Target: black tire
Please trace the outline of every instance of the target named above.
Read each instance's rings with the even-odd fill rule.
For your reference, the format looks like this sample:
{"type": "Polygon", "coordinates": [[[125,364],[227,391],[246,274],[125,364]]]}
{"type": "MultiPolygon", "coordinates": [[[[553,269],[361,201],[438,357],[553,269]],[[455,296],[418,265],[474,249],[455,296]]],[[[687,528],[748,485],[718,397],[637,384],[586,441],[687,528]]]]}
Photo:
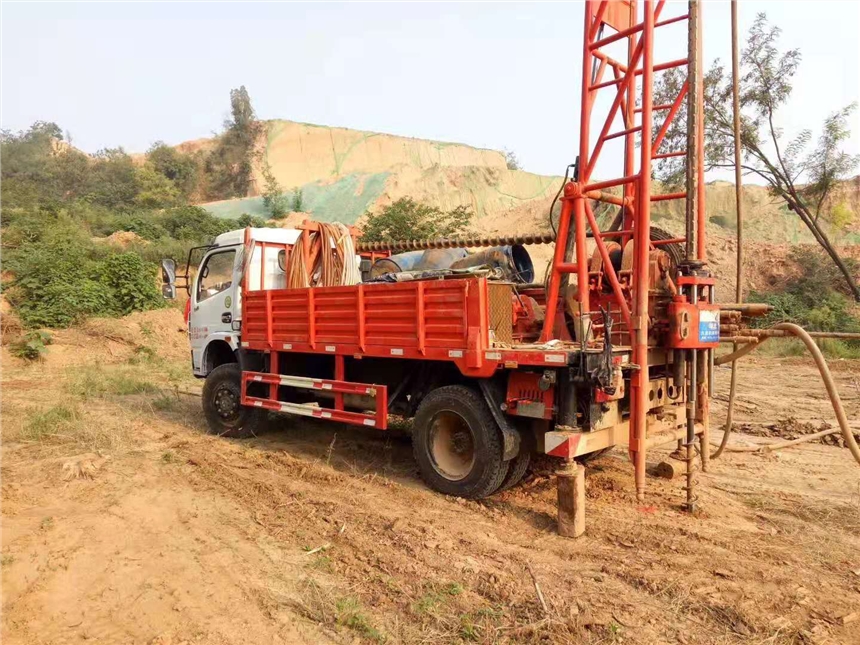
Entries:
{"type": "Polygon", "coordinates": [[[531,450],[522,450],[514,459],[509,462],[509,466],[507,474],[497,492],[501,492],[515,486],[520,483],[527,470],[531,460],[531,450]]]}
{"type": "Polygon", "coordinates": [[[258,435],[265,430],[268,413],[263,409],[246,407],[239,404],[241,397],[241,369],[237,363],[229,363],[217,367],[209,373],[205,381],[202,394],[202,403],[209,434],[234,438],[246,438],[258,435]]]}
{"type": "Polygon", "coordinates": [[[508,462],[503,461],[503,449],[501,433],[483,397],[473,389],[459,385],[440,387],[427,395],[418,408],[413,425],[413,451],[422,478],[429,487],[444,494],[473,499],[485,498],[498,490],[508,472],[508,462]]]}

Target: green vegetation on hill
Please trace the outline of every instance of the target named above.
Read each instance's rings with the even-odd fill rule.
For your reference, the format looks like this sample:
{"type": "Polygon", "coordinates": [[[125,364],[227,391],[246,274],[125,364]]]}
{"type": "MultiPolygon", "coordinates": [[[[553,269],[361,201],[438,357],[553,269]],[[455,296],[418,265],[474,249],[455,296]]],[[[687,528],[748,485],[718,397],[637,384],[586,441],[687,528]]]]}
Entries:
{"type": "Polygon", "coordinates": [[[220,233],[247,225],[264,226],[264,220],[245,216],[235,219],[219,219],[188,202],[195,189],[195,162],[163,144],[155,144],[147,154],[143,164],[137,164],[120,148],[105,150],[91,157],[75,150],[63,141],[63,130],[54,123],[37,122],[26,132],[0,134],[0,154],[2,158],[2,247],[4,263],[3,293],[27,328],[68,326],[89,316],[116,316],[163,306],[157,282],[157,262],[162,256],[183,259],[189,247],[206,243],[220,233]],[[98,239],[122,232],[135,233],[120,244],[106,243],[98,239]]]}
{"type": "MultiPolygon", "coordinates": [[[[774,293],[750,293],[750,301],[769,303],[775,308],[769,315],[757,321],[759,327],[765,328],[780,322],[793,322],[810,331],[831,331],[860,333],[860,313],[851,298],[852,293],[845,283],[839,270],[822,251],[806,247],[796,247],[789,258],[800,268],[799,276],[789,282],[782,291],[774,293]]],[[[831,357],[860,357],[860,341],[845,341],[829,339],[819,343],[831,357]]],[[[857,273],[857,263],[849,258],[845,260],[850,272],[857,273]]],[[[796,348],[803,350],[799,343],[796,348]]]]}

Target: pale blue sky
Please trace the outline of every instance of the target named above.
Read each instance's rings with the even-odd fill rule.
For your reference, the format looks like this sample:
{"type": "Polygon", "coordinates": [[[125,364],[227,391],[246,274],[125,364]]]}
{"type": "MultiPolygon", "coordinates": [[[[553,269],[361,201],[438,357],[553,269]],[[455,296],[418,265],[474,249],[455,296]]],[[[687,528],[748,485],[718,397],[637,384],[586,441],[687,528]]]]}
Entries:
{"type": "MultiPolygon", "coordinates": [[[[582,3],[478,4],[160,4],[2,3],[2,127],[18,131],[38,119],[54,121],[70,132],[75,145],[88,152],[119,144],[132,152],[142,152],[156,139],[173,143],[211,135],[228,114],[230,89],[245,84],[260,118],[279,118],[514,150],[526,170],[559,175],[577,151],[582,3]]],[[[860,97],[859,2],[740,0],[741,31],[746,31],[760,10],[783,29],[782,46],[802,48],[803,59],[791,105],[781,118],[788,133],[802,127],[817,128],[825,116],[860,97]]],[[[704,3],[706,58],[729,57],[729,3],[714,0],[704,3]]],[[[683,36],[667,36],[656,60],[683,55],[683,36]]],[[[860,153],[860,124],[855,117],[850,150],[860,153]]],[[[670,2],[663,16],[681,14],[684,5],[670,2]]]]}

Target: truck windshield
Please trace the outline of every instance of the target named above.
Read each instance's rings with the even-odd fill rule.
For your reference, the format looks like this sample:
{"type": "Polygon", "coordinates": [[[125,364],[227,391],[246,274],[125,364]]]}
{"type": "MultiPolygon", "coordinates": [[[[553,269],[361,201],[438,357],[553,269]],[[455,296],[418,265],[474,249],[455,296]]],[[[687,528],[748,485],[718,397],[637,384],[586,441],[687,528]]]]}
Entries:
{"type": "Polygon", "coordinates": [[[201,302],[230,288],[232,284],[235,249],[215,253],[209,256],[201,270],[198,282],[197,301],[201,302]]]}

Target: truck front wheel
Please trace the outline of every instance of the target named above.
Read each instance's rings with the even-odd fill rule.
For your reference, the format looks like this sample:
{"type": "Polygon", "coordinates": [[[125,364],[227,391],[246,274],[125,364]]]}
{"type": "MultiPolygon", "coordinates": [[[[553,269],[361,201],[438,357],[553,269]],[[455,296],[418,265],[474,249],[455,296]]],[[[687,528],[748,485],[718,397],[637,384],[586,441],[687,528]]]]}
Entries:
{"type": "Polygon", "coordinates": [[[504,480],[508,470],[508,462],[504,462],[501,433],[481,394],[466,386],[455,385],[438,388],[427,395],[417,410],[413,430],[413,450],[422,479],[432,488],[445,494],[474,499],[483,498],[495,492],[504,480]]]}
{"type": "Polygon", "coordinates": [[[241,369],[235,362],[221,365],[210,372],[205,381],[202,394],[203,408],[210,434],[235,438],[245,438],[258,435],[264,428],[267,417],[266,410],[241,406],[241,369]]]}

